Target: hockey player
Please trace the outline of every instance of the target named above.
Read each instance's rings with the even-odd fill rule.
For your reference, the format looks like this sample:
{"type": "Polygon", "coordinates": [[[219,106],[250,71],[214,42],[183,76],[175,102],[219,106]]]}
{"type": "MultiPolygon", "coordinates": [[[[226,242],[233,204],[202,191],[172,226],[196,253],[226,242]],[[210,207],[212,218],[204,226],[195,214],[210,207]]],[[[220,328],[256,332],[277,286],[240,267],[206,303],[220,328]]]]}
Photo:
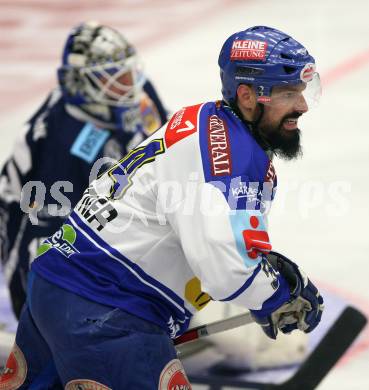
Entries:
{"type": "Polygon", "coordinates": [[[59,230],[41,244],[30,272],[28,299],[21,316],[14,347],[0,382],[3,389],[28,388],[31,383],[44,383],[58,376],[65,389],[93,388],[104,389],[191,389],[171,340],[186,330],[191,316],[211,300],[232,302],[249,309],[266,334],[275,339],[279,330],[286,333],[296,329],[311,332],[320,322],[323,301],[316,288],[293,261],[272,251],[264,221],[264,213],[275,194],[276,176],[270,157],[273,153],[291,159],[300,153],[298,117],[308,111],[307,93],[318,81],[314,59],[302,45],[283,32],[267,27],[257,26],[234,34],[226,40],[219,55],[223,100],[186,107],[178,111],[165,126],[134,149],[90,185],[70,216],[59,230]]]}
{"type": "Polygon", "coordinates": [[[94,163],[104,157],[116,160],[166,122],[166,113],[153,86],[142,72],[135,48],[119,33],[112,28],[93,22],[86,22],[73,29],[66,41],[61,66],[58,70],[59,85],[48,97],[41,107],[29,121],[24,132],[16,143],[13,154],[5,164],[0,177],[0,255],[5,276],[8,282],[14,311],[18,317],[25,298],[26,280],[30,262],[34,257],[40,241],[54,233],[80,198],[89,182],[89,177],[94,163]]]}

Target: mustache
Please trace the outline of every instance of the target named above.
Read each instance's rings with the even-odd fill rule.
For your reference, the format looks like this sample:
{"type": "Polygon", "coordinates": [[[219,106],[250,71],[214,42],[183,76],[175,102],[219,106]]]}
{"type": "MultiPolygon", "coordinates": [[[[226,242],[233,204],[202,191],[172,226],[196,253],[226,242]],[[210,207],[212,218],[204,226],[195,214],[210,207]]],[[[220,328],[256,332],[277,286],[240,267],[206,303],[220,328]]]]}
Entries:
{"type": "Polygon", "coordinates": [[[280,123],[284,123],[282,122],[289,119],[296,119],[300,117],[301,115],[302,117],[302,113],[298,112],[292,112],[294,113],[287,114],[283,117],[280,123]]]}

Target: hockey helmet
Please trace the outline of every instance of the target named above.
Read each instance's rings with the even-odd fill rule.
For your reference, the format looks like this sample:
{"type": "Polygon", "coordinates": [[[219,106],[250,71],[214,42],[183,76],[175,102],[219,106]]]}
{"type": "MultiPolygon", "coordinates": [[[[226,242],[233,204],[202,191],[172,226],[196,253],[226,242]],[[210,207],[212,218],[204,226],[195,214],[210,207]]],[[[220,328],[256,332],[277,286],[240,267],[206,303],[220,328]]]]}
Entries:
{"type": "Polygon", "coordinates": [[[243,84],[248,84],[253,86],[257,95],[258,102],[266,104],[271,103],[272,87],[277,86],[305,83],[306,87],[303,94],[310,108],[318,101],[321,93],[319,74],[315,70],[315,61],[305,47],[288,35],[276,29],[264,26],[255,26],[231,35],[224,43],[220,53],[218,61],[222,85],[222,92],[224,100],[229,104],[235,104],[238,85],[243,84]]]}
{"type": "Polygon", "coordinates": [[[140,96],[145,80],[135,49],[120,33],[113,29],[95,22],[86,22],[74,28],[67,38],[62,57],[62,65],[58,70],[58,80],[64,96],[67,102],[77,105],[94,104],[100,104],[118,107],[127,107],[138,104],[140,96]]]}

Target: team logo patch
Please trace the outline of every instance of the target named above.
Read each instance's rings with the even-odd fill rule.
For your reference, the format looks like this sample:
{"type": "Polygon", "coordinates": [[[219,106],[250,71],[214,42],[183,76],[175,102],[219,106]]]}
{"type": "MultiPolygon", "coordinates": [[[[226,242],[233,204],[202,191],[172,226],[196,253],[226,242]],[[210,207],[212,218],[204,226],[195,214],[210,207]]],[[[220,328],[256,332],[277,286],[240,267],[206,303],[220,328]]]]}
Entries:
{"type": "Polygon", "coordinates": [[[224,121],[216,115],[212,115],[209,117],[208,132],[208,146],[211,165],[212,171],[212,176],[221,176],[230,175],[232,172],[232,168],[230,147],[227,127],[224,121]]]}
{"type": "Polygon", "coordinates": [[[311,81],[315,72],[316,67],[314,63],[307,63],[302,70],[300,74],[300,78],[303,82],[307,82],[311,81]]]}
{"type": "Polygon", "coordinates": [[[110,190],[110,194],[109,198],[114,199],[120,199],[132,185],[132,178],[136,171],[144,165],[153,162],[157,156],[165,152],[164,142],[162,138],[158,139],[153,139],[145,145],[133,149],[122,159],[109,169],[108,174],[111,179],[112,179],[113,183],[110,190]]]}
{"type": "Polygon", "coordinates": [[[86,379],[76,379],[78,380],[73,380],[67,383],[65,389],[66,390],[112,390],[112,389],[98,382],[86,379]]]}
{"type": "Polygon", "coordinates": [[[232,45],[231,52],[231,57],[230,55],[231,60],[264,60],[266,55],[267,46],[267,42],[263,41],[251,40],[235,40],[232,45]]]}
{"type": "Polygon", "coordinates": [[[27,374],[27,365],[26,361],[22,352],[15,343],[10,354],[5,367],[3,371],[0,376],[0,390],[11,390],[16,389],[21,386],[24,382],[27,374]]]}
{"type": "Polygon", "coordinates": [[[161,373],[159,381],[159,385],[158,390],[191,390],[192,388],[185,373],[183,366],[179,359],[173,359],[165,366],[161,373]]]}

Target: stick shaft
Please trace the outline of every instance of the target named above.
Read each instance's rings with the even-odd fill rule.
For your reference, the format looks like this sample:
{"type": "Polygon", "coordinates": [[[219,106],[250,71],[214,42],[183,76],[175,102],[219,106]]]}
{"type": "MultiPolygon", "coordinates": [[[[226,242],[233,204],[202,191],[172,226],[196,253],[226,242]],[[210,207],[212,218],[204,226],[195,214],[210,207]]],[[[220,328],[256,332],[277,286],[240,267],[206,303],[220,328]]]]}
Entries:
{"type": "Polygon", "coordinates": [[[193,341],[206,336],[221,332],[254,322],[253,318],[249,312],[241,314],[228,318],[224,319],[208,324],[206,324],[190,329],[174,340],[174,344],[179,345],[191,341],[193,341]]]}

